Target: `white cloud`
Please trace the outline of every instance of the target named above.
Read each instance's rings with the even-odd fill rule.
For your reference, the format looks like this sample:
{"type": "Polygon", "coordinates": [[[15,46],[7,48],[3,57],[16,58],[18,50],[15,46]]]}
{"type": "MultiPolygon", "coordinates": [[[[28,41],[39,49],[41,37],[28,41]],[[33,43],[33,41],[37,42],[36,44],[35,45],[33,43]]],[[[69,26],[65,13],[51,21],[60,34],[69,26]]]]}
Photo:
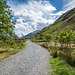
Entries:
{"type": "Polygon", "coordinates": [[[75,7],[75,0],[64,0],[64,5],[63,10],[66,11],[70,10],[75,7]]]}
{"type": "Polygon", "coordinates": [[[49,1],[28,1],[27,5],[26,3],[18,5],[15,6],[15,4],[14,6],[12,2],[7,3],[11,6],[11,8],[13,11],[15,17],[18,17],[17,22],[15,26],[15,29],[14,30],[16,34],[20,37],[23,35],[27,35],[27,34],[36,30],[40,30],[45,27],[48,26],[54,22],[57,18],[58,17],[63,14],[63,11],[58,12],[54,14],[54,11],[56,11],[56,8],[55,7],[51,5],[49,1]]]}
{"type": "Polygon", "coordinates": [[[61,15],[65,12],[64,11],[60,11],[56,13],[50,13],[50,15],[55,15],[56,16],[61,15]]]}

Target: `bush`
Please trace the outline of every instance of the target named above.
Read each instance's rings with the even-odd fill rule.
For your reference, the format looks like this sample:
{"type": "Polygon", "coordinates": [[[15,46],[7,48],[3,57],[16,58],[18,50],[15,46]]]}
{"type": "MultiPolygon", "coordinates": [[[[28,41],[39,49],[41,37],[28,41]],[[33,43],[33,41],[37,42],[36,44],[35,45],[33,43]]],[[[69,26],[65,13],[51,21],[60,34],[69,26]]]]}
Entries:
{"type": "Polygon", "coordinates": [[[11,45],[15,44],[15,42],[11,41],[13,42],[10,42],[11,45]]]}
{"type": "Polygon", "coordinates": [[[75,55],[72,55],[71,64],[73,66],[75,66],[75,55]]]}
{"type": "Polygon", "coordinates": [[[56,58],[57,56],[57,51],[54,51],[52,55],[53,55],[53,58],[56,58]]]}
{"type": "Polygon", "coordinates": [[[75,68],[69,65],[65,62],[64,63],[63,59],[57,58],[52,58],[50,61],[50,63],[52,67],[52,74],[50,75],[75,75],[75,68]]]}

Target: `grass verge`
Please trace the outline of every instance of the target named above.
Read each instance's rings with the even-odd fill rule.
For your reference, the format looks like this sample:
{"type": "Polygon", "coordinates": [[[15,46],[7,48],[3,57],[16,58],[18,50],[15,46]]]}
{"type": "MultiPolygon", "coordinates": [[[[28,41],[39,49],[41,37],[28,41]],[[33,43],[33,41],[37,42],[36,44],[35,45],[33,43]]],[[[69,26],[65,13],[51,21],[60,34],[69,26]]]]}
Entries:
{"type": "Polygon", "coordinates": [[[50,63],[52,67],[52,74],[50,75],[75,75],[75,67],[73,67],[66,63],[63,59],[59,58],[52,58],[50,61],[50,63]]]}
{"type": "Polygon", "coordinates": [[[9,44],[2,42],[0,45],[0,61],[4,60],[4,59],[9,57],[17,53],[25,48],[27,44],[25,40],[22,45],[20,42],[16,43],[17,42],[13,41],[14,43],[13,44],[9,44]]]}

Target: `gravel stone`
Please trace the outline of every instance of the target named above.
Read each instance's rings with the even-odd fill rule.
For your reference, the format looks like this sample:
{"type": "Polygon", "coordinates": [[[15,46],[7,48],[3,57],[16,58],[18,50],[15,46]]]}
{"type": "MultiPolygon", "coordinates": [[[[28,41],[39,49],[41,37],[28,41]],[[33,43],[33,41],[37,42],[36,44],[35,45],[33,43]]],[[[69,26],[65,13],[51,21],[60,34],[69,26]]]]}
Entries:
{"type": "Polygon", "coordinates": [[[0,75],[47,75],[48,73],[49,72],[50,72],[49,58],[51,58],[50,53],[44,48],[40,46],[30,42],[31,41],[27,41],[28,45],[26,46],[25,50],[23,50],[12,56],[6,59],[1,62],[0,63],[0,75]]]}

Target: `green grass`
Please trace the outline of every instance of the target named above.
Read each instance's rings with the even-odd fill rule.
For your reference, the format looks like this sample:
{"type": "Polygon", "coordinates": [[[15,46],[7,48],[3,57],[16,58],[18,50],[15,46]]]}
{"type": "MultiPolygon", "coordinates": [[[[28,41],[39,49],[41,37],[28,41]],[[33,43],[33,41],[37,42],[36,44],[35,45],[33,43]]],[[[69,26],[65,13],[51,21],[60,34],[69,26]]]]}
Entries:
{"type": "Polygon", "coordinates": [[[73,67],[66,63],[63,59],[57,58],[52,58],[51,60],[50,58],[50,63],[52,67],[52,74],[50,75],[75,75],[75,67],[73,67]]]}
{"type": "Polygon", "coordinates": [[[22,45],[19,39],[18,41],[13,40],[13,44],[9,43],[5,43],[2,41],[0,41],[0,61],[4,60],[4,59],[13,55],[24,49],[27,44],[25,40],[22,45]]]}
{"type": "Polygon", "coordinates": [[[5,59],[9,57],[10,56],[5,56],[7,57],[0,58],[0,62],[5,59]]]}

